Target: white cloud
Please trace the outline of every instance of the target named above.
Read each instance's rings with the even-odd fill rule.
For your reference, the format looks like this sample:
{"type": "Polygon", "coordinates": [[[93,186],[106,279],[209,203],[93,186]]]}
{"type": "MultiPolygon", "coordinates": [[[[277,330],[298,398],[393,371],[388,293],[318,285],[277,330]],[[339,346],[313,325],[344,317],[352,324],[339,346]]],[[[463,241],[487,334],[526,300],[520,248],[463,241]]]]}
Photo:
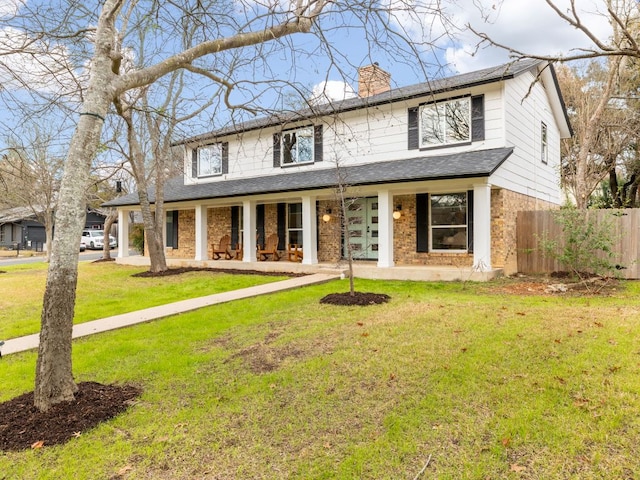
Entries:
{"type": "Polygon", "coordinates": [[[0,30],[0,83],[4,89],[11,90],[30,89],[59,94],[70,94],[76,90],[76,81],[66,48],[54,45],[48,45],[40,41],[35,41],[23,31],[8,27],[0,30]]]}
{"type": "Polygon", "coordinates": [[[312,96],[310,100],[310,104],[317,105],[338,101],[356,97],[357,95],[353,88],[346,82],[329,80],[331,81],[323,81],[313,87],[312,92],[312,96]]]}
{"type": "MultiPolygon", "coordinates": [[[[590,40],[559,17],[544,0],[459,0],[455,2],[447,2],[445,13],[451,23],[444,28],[441,21],[434,21],[429,25],[431,36],[438,46],[446,51],[445,59],[452,70],[462,72],[497,65],[508,61],[508,52],[502,49],[479,44],[480,39],[465,27],[469,25],[477,31],[486,34],[495,41],[503,45],[532,54],[544,55],[567,54],[578,48],[589,48],[591,44],[590,40]]],[[[606,11],[604,0],[581,0],[577,2],[582,21],[601,39],[605,40],[611,35],[611,28],[605,16],[599,13],[606,11]]],[[[418,32],[418,26],[408,26],[406,22],[410,17],[404,14],[402,28],[411,32],[418,32]]],[[[556,0],[555,4],[565,13],[570,5],[570,0],[556,0]]]]}
{"type": "Polygon", "coordinates": [[[25,2],[22,0],[0,0],[0,18],[10,16],[17,14],[20,8],[25,2]]]}

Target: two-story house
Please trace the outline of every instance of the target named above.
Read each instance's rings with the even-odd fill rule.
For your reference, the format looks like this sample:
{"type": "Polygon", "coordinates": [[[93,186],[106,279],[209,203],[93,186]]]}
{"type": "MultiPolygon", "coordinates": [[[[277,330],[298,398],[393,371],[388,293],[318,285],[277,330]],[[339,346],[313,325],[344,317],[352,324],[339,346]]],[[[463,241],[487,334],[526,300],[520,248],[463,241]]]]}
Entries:
{"type": "MultiPolygon", "coordinates": [[[[389,277],[384,273],[399,266],[457,268],[469,271],[514,273],[516,268],[516,211],[548,208],[560,204],[560,140],[572,134],[553,67],[543,61],[523,60],[514,63],[391,90],[389,74],[374,64],[360,69],[358,97],[242,123],[184,140],[185,174],[165,187],[167,256],[203,262],[212,258],[211,250],[223,236],[230,235],[232,249],[244,263],[259,260],[257,249],[270,236],[277,235],[281,261],[301,260],[302,265],[337,264],[350,250],[354,258],[369,266],[370,276],[389,277]],[[339,185],[345,189],[347,228],[342,228],[339,185]],[[291,257],[285,254],[295,245],[303,255],[291,257]]],[[[108,202],[120,212],[119,262],[126,256],[126,213],[137,208],[136,193],[108,202]]]]}

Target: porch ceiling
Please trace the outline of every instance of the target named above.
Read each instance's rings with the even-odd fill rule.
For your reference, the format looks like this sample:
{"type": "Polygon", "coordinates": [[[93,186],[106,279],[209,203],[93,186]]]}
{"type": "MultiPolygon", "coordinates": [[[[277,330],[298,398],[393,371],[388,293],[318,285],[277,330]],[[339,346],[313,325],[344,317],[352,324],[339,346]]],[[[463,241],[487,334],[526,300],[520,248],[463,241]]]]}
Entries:
{"type": "MultiPolygon", "coordinates": [[[[447,179],[482,177],[491,175],[513,152],[512,147],[434,156],[423,156],[414,158],[343,167],[339,170],[345,182],[351,186],[447,179]]],[[[334,187],[338,184],[335,168],[309,170],[308,172],[296,172],[243,179],[233,179],[194,185],[185,185],[182,177],[171,179],[165,187],[164,198],[166,203],[217,198],[223,198],[271,193],[299,191],[334,187]]],[[[137,192],[106,202],[103,206],[114,207],[139,205],[139,200],[137,192]]],[[[149,196],[151,202],[155,201],[154,191],[150,189],[149,196]]]]}

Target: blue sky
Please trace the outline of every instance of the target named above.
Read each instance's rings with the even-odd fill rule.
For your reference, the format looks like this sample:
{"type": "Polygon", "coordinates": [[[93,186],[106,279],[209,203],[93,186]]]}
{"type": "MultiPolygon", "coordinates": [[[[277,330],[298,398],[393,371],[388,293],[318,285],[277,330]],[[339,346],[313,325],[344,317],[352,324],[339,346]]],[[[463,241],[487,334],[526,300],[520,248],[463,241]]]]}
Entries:
{"type": "MultiPolygon", "coordinates": [[[[326,52],[313,38],[297,34],[291,41],[298,47],[302,46],[308,53],[288,52],[284,49],[267,58],[262,65],[248,65],[244,67],[248,81],[268,70],[272,75],[297,82],[309,89],[323,80],[330,80],[342,91],[341,83],[347,82],[356,89],[357,68],[375,61],[392,75],[392,85],[396,87],[414,84],[439,76],[461,73],[504,63],[510,60],[506,51],[485,45],[478,46],[478,38],[465,27],[470,23],[476,30],[486,33],[499,42],[531,53],[544,54],[569,53],[572,49],[589,46],[586,37],[563,22],[544,0],[444,0],[440,3],[449,21],[445,23],[425,13],[404,13],[399,9],[389,21],[392,29],[401,30],[418,42],[431,42],[430,48],[422,48],[422,64],[413,54],[399,51],[400,45],[369,49],[364,37],[379,35],[382,31],[343,28],[343,23],[349,19],[345,14],[332,16],[324,25],[337,60],[331,70],[326,52]]],[[[607,38],[610,30],[605,18],[596,12],[604,10],[604,0],[577,0],[584,21],[601,38],[607,38]]],[[[30,84],[45,89],[47,85],[29,79],[29,72],[39,72],[42,67],[31,64],[29,57],[13,56],[8,64],[22,68],[30,84]]],[[[7,43],[20,37],[20,32],[7,28],[4,18],[0,18],[0,51],[2,40],[7,43]]],[[[25,2],[35,0],[0,0],[0,17],[25,2]]],[[[7,81],[0,68],[0,81],[4,89],[19,94],[19,87],[7,81]]],[[[9,112],[0,115],[0,120],[6,124],[21,122],[21,118],[9,112]]],[[[264,102],[285,105],[285,100],[274,101],[274,89],[267,88],[264,102]]],[[[555,0],[561,9],[567,9],[570,0],[555,0]]],[[[54,63],[59,65],[66,50],[60,49],[54,63]]],[[[247,94],[260,87],[247,83],[247,94]]],[[[380,0],[391,5],[402,0],[380,0]]],[[[254,0],[243,0],[249,4],[254,0]]]]}

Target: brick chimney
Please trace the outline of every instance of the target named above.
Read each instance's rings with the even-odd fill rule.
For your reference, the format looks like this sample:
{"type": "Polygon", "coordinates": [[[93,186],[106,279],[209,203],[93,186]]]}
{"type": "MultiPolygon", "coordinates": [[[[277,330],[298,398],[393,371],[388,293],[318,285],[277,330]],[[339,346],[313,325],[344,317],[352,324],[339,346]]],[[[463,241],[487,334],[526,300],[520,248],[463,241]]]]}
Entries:
{"type": "Polygon", "coordinates": [[[379,67],[378,63],[374,63],[374,64],[358,68],[359,83],[358,88],[358,95],[363,98],[382,93],[391,90],[391,75],[387,72],[379,67]]]}

